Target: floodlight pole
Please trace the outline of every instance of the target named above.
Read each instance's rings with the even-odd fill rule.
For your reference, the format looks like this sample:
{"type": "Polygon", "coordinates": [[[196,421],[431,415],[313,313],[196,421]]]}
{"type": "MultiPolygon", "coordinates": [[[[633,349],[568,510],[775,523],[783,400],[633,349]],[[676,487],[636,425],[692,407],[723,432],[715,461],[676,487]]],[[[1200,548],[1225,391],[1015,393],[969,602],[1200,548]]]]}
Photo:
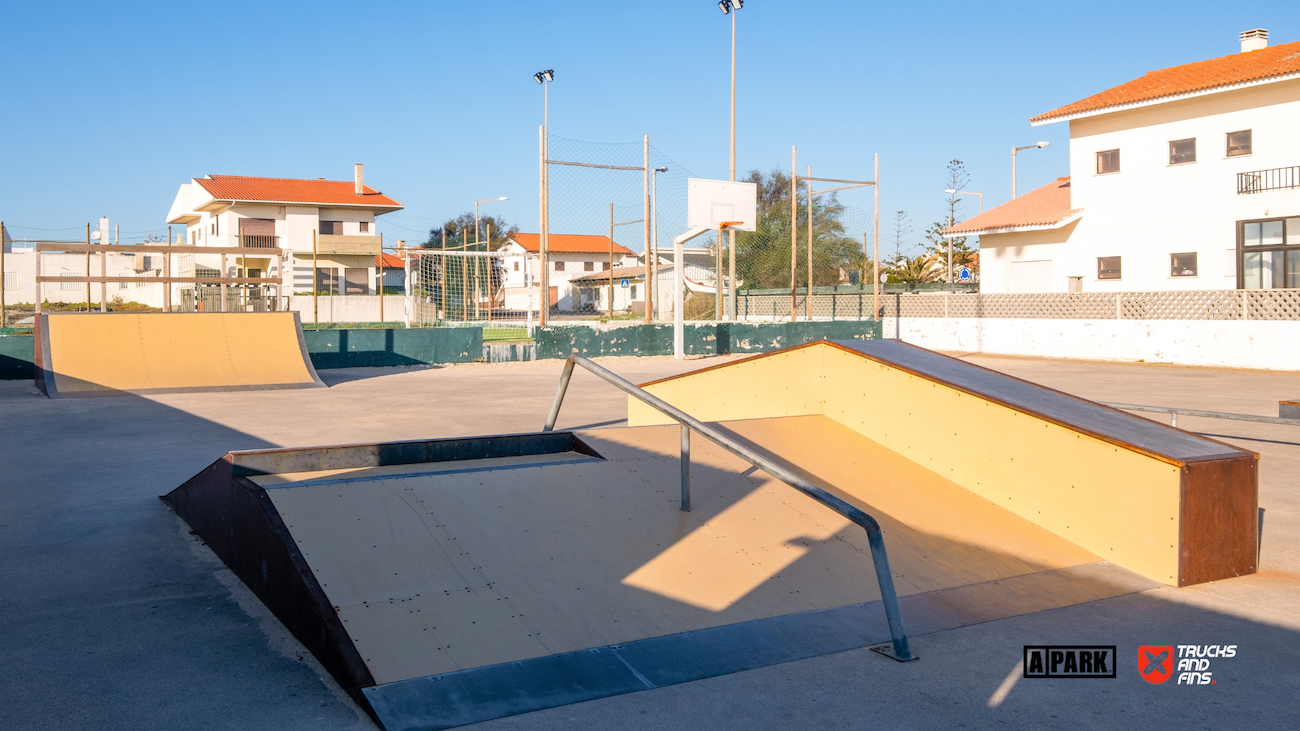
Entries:
{"type": "MultiPolygon", "coordinates": [[[[646,264],[643,270],[645,280],[643,290],[645,301],[645,324],[651,324],[653,316],[652,300],[654,288],[650,274],[650,255],[652,231],[650,178],[648,134],[643,139],[643,235],[644,239],[643,250],[646,255],[646,264]]],[[[631,307],[631,298],[629,298],[629,310],[631,307]]]]}
{"type": "MultiPolygon", "coordinates": [[[[731,75],[730,120],[730,180],[734,182],[736,178],[736,148],[735,143],[736,137],[735,130],[736,112],[735,99],[736,77],[736,18],[737,14],[734,10],[730,13],[732,22],[731,75]]],[[[735,279],[736,243],[735,238],[736,234],[734,230],[728,230],[729,244],[729,279],[731,287],[725,319],[736,319],[736,294],[735,279]]],[[[721,277],[720,270],[717,277],[720,287],[721,277]]],[[[721,249],[721,240],[717,244],[721,249]]]]}
{"type": "Polygon", "coordinates": [[[539,165],[540,217],[539,290],[539,324],[544,327],[548,324],[549,304],[548,207],[547,127],[544,123],[539,129],[539,165]]]}

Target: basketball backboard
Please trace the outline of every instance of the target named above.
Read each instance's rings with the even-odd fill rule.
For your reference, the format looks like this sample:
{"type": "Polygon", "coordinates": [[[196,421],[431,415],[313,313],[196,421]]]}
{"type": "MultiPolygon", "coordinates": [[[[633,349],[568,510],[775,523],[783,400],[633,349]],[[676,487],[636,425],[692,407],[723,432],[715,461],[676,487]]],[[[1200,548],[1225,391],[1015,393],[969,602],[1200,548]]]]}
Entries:
{"type": "Polygon", "coordinates": [[[755,232],[757,220],[756,208],[757,196],[757,185],[753,183],[697,179],[688,179],[688,227],[695,228],[717,229],[724,222],[742,222],[731,229],[755,232]]]}

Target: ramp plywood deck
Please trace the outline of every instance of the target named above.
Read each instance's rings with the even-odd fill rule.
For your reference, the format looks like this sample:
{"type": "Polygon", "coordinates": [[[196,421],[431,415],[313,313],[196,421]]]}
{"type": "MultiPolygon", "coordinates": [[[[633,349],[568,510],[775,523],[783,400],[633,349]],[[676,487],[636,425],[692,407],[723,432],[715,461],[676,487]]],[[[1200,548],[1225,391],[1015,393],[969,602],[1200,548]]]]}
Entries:
{"type": "Polygon", "coordinates": [[[324,387],[308,358],[297,313],[275,312],[271,313],[159,313],[41,314],[38,323],[38,384],[49,397],[113,395],[122,392],[145,394],[180,392],[324,387]]]}
{"type": "MultiPolygon", "coordinates": [[[[501,468],[451,472],[413,476],[297,474],[298,485],[281,480],[267,492],[378,684],[879,599],[866,537],[859,527],[698,437],[693,440],[693,513],[678,511],[677,427],[582,431],[579,437],[607,459],[544,464],[496,460],[501,468]]],[[[900,594],[916,594],[1094,562],[1098,557],[902,458],[824,416],[727,423],[732,432],[786,458],[820,484],[869,510],[881,521],[900,594]]]]}

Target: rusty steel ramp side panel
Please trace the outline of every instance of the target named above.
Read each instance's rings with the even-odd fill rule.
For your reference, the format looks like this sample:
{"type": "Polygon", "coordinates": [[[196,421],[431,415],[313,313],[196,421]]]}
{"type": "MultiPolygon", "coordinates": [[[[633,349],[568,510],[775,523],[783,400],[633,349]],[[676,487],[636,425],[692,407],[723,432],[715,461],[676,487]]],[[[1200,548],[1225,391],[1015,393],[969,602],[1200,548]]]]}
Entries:
{"type": "Polygon", "coordinates": [[[308,357],[298,312],[284,313],[179,313],[41,314],[37,323],[37,386],[50,398],[177,393],[204,391],[236,391],[325,387],[308,357]]]}
{"type": "Polygon", "coordinates": [[[161,499],[172,508],[299,641],[303,643],[339,683],[364,708],[368,708],[361,690],[375,682],[351,641],[280,516],[264,490],[246,478],[234,476],[235,453],[229,453],[161,499]]]}
{"type": "Polygon", "coordinates": [[[474,463],[531,456],[573,454],[589,459],[600,456],[571,432],[538,433],[301,448],[238,451],[229,453],[162,498],[310,652],[315,656],[346,692],[373,716],[361,689],[375,685],[375,680],[266,489],[255,480],[296,471],[360,470],[407,467],[412,470],[448,463],[474,463]]]}

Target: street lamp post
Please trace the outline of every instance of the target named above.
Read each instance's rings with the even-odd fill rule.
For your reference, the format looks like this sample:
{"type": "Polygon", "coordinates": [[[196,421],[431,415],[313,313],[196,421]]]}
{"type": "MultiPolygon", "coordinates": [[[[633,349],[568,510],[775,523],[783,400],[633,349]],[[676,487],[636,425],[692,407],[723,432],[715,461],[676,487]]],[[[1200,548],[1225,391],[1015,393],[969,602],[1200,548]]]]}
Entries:
{"type": "Polygon", "coordinates": [[[533,79],[544,88],[544,123],[541,129],[540,140],[540,171],[539,194],[540,204],[539,227],[540,250],[539,257],[540,262],[539,283],[540,288],[539,301],[539,321],[542,326],[547,325],[549,310],[549,276],[548,267],[549,259],[548,182],[549,104],[549,83],[554,79],[554,69],[548,69],[534,74],[533,79]]]}
{"type": "Polygon", "coordinates": [[[975,192],[951,189],[947,189],[943,192],[953,195],[976,195],[979,199],[980,209],[980,213],[983,214],[983,194],[975,192]]]}
{"type": "Polygon", "coordinates": [[[1017,147],[1013,146],[1011,153],[1012,157],[1012,187],[1013,185],[1012,196],[1013,199],[1017,197],[1017,175],[1016,171],[1017,153],[1022,150],[1037,148],[1044,148],[1050,146],[1050,142],[1044,141],[1040,141],[1033,145],[1017,147]]]}
{"type": "Polygon", "coordinates": [[[479,219],[479,206],[481,203],[502,201],[509,200],[505,195],[500,197],[491,199],[487,199],[480,201],[476,200],[474,204],[475,208],[475,242],[476,246],[480,242],[479,219]]]}
{"type": "MultiPolygon", "coordinates": [[[[723,13],[731,16],[731,83],[730,106],[730,181],[736,181],[735,126],[735,90],[736,68],[735,58],[736,40],[736,14],[731,11],[743,8],[743,0],[721,0],[718,4],[723,13]]],[[[727,311],[723,319],[734,319],[736,311],[735,263],[736,255],[735,230],[731,228],[728,232],[729,242],[729,280],[731,284],[731,291],[728,297],[727,311]]],[[[717,286],[721,286],[720,275],[717,286]]]]}

